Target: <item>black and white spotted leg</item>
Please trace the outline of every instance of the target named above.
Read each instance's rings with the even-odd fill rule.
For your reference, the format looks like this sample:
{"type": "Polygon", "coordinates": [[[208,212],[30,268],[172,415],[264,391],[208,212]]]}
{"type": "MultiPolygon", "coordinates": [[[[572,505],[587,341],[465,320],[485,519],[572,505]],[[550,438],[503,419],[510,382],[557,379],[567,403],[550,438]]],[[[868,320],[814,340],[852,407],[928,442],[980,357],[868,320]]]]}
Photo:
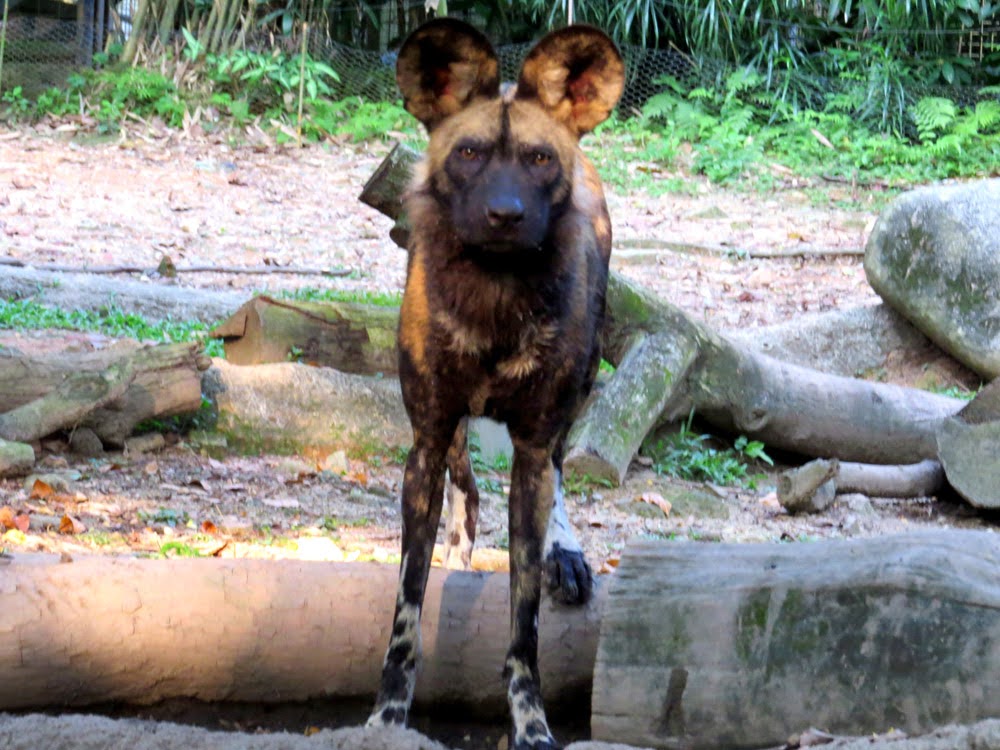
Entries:
{"type": "Polygon", "coordinates": [[[544,551],[546,584],[552,597],[563,604],[577,605],[584,604],[591,598],[593,590],[593,576],[592,571],[586,560],[581,546],[576,538],[567,515],[563,493],[561,470],[554,468],[555,483],[552,508],[546,534],[544,551]]]}
{"type": "Polygon", "coordinates": [[[396,606],[391,636],[384,660],[380,686],[373,711],[367,723],[373,725],[405,725],[412,700],[420,649],[420,616],[442,504],[445,456],[447,444],[446,439],[437,441],[416,440],[409,455],[404,473],[402,508],[402,558],[396,606]]]}
{"type": "Polygon", "coordinates": [[[557,750],[558,746],[549,730],[542,701],[537,663],[538,641],[538,617],[541,589],[543,543],[555,489],[555,472],[548,451],[521,447],[516,441],[509,506],[511,579],[511,622],[512,638],[505,665],[512,724],[511,747],[515,750],[557,750]]]}
{"type": "Polygon", "coordinates": [[[467,419],[462,419],[448,450],[447,459],[448,474],[447,493],[447,510],[443,561],[444,567],[451,569],[470,570],[479,511],[479,496],[468,450],[467,435],[467,419]]]}

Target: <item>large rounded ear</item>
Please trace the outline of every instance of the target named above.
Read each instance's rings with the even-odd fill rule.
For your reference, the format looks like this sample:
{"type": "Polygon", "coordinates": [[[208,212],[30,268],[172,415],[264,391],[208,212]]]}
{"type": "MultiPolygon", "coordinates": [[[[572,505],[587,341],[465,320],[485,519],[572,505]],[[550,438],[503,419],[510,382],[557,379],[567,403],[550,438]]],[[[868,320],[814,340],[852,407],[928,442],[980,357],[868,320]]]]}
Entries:
{"type": "Polygon", "coordinates": [[[548,34],[533,48],[524,61],[517,87],[516,97],[536,100],[556,119],[568,126],[578,137],[592,130],[609,116],[621,95],[624,87],[624,62],[613,41],[601,31],[593,27],[576,25],[568,27],[548,34]]]}
{"type": "Polygon", "coordinates": [[[485,36],[468,24],[452,18],[439,18],[422,25],[407,38],[399,51],[397,63],[397,82],[403,95],[406,109],[431,130],[444,119],[465,107],[477,97],[496,97],[499,92],[499,75],[496,54],[485,36]]]}

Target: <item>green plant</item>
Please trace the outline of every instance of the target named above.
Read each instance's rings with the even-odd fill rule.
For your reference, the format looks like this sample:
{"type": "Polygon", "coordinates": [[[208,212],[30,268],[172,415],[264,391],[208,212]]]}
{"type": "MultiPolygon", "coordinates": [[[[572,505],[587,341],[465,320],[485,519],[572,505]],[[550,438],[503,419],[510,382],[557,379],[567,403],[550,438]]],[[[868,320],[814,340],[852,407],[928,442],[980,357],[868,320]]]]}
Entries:
{"type": "Polygon", "coordinates": [[[31,103],[23,94],[22,86],[16,86],[0,95],[0,102],[6,105],[4,114],[11,119],[19,119],[24,117],[31,109],[31,103]]]}
{"type": "Polygon", "coordinates": [[[615,484],[608,479],[603,477],[595,477],[589,474],[579,475],[571,471],[565,473],[563,477],[563,486],[566,492],[573,494],[583,494],[593,487],[613,488],[615,484]]]}
{"type": "Polygon", "coordinates": [[[187,525],[191,520],[186,512],[162,507],[154,511],[139,510],[137,515],[140,521],[147,524],[160,524],[172,527],[187,525]]]}
{"type": "Polygon", "coordinates": [[[192,558],[203,557],[203,554],[195,548],[181,541],[171,541],[160,545],[159,552],[160,557],[167,558],[171,557],[192,558]]]}
{"type": "Polygon", "coordinates": [[[402,294],[398,292],[376,292],[365,290],[350,290],[329,288],[323,289],[312,287],[303,287],[291,290],[281,290],[277,294],[280,298],[311,302],[326,302],[324,301],[367,304],[384,307],[397,307],[401,304],[402,294]]]}
{"type": "Polygon", "coordinates": [[[653,468],[658,473],[694,481],[705,481],[722,485],[741,484],[748,481],[747,462],[757,460],[772,465],[772,461],[765,451],[762,443],[739,437],[732,448],[720,449],[711,446],[712,436],[705,434],[696,434],[691,429],[693,418],[692,412],[677,434],[666,440],[659,441],[645,452],[653,461],[653,468]]]}
{"type": "Polygon", "coordinates": [[[114,306],[106,307],[94,311],[77,309],[70,311],[44,306],[30,300],[0,300],[0,329],[39,329],[48,328],[99,332],[112,337],[128,337],[140,340],[151,340],[169,342],[203,341],[208,356],[223,356],[221,340],[205,338],[211,326],[195,321],[174,321],[169,319],[154,324],[139,315],[126,312],[114,306]]]}

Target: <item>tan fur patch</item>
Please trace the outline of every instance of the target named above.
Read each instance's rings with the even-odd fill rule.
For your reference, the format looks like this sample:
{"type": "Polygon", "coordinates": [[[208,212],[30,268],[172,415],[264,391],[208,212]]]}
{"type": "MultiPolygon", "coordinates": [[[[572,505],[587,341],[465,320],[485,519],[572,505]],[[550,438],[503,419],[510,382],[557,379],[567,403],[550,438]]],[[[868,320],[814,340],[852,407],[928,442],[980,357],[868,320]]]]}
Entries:
{"type": "Polygon", "coordinates": [[[526,326],[522,333],[518,353],[514,356],[502,361],[497,367],[497,373],[503,378],[516,380],[523,379],[540,368],[543,363],[545,350],[551,346],[558,332],[557,326],[551,323],[547,323],[540,326],[526,326]]]}
{"type": "Polygon", "coordinates": [[[405,291],[401,307],[399,343],[401,348],[408,353],[418,371],[427,372],[426,340],[430,319],[426,272],[423,257],[418,253],[414,253],[408,273],[405,291]]]}
{"type": "Polygon", "coordinates": [[[440,313],[434,316],[435,322],[444,332],[448,340],[447,348],[452,352],[460,355],[471,356],[478,355],[488,348],[490,343],[469,326],[463,325],[461,320],[447,313],[440,313]]]}

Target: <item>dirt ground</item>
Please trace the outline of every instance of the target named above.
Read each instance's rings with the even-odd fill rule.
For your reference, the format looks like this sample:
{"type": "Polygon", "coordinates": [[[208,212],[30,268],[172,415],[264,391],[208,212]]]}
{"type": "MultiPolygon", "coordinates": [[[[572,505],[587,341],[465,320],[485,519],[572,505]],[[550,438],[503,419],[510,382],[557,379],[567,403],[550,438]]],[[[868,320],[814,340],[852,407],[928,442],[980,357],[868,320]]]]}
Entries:
{"type": "MultiPolygon", "coordinates": [[[[222,137],[189,137],[143,128],[112,142],[95,141],[62,127],[0,132],[0,258],[35,265],[142,266],[148,283],[269,291],[307,286],[397,292],[403,287],[405,254],[388,240],[389,221],[356,200],[362,186],[388,150],[386,145],[323,144],[300,149],[278,146],[259,134],[236,147],[222,137]],[[190,273],[173,282],[151,273],[165,254],[178,265],[267,267],[269,274],[190,273]],[[336,278],[289,273],[305,267],[344,269],[350,274],[336,278]]],[[[8,530],[0,543],[8,555],[24,550],[87,554],[193,555],[398,560],[400,465],[393,455],[358,463],[339,457],[227,456],[189,435],[167,434],[163,450],[85,458],[70,454],[63,439],[50,440],[32,477],[0,480],[0,506],[30,517],[29,528],[8,530]]],[[[849,186],[787,183],[766,195],[725,191],[693,179],[690,193],[658,196],[612,191],[609,197],[616,238],[614,267],[721,330],[771,325],[810,313],[876,303],[877,298],[865,280],[860,254],[884,196],[871,193],[843,208],[858,192],[849,186]],[[786,257],[755,257],[776,251],[796,254],[786,257]]],[[[666,478],[636,462],[622,488],[568,484],[569,511],[594,570],[610,574],[630,539],[768,542],[879,535],[928,526],[990,527],[996,520],[975,513],[953,496],[912,500],[848,496],[820,515],[791,517],[777,503],[765,465],[753,468],[765,475],[752,487],[720,487],[666,478]],[[667,514],[655,500],[671,504],[667,514]]],[[[502,568],[506,541],[506,473],[487,468],[479,471],[485,496],[478,543],[481,566],[502,568]]]]}

